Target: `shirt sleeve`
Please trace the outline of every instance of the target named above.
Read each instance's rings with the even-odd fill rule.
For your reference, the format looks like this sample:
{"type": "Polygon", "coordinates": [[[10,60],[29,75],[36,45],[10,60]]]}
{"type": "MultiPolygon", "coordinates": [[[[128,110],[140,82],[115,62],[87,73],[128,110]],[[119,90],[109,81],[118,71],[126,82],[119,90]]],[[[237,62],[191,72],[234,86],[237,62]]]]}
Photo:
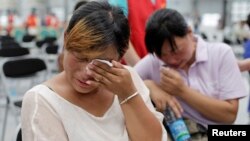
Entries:
{"type": "Polygon", "coordinates": [[[68,138],[63,126],[63,125],[56,112],[54,111],[52,106],[41,96],[36,92],[34,91],[30,91],[25,94],[23,101],[21,113],[21,119],[22,135],[22,139],[26,141],[57,141],[55,140],[62,141],[68,141],[68,138]]]}
{"type": "Polygon", "coordinates": [[[153,78],[153,76],[155,73],[156,75],[159,70],[159,65],[160,65],[158,61],[156,60],[155,56],[151,55],[153,54],[149,54],[146,56],[137,63],[134,67],[135,71],[138,73],[141,78],[141,79],[145,80],[149,79],[152,80],[153,78]]]}
{"type": "Polygon", "coordinates": [[[130,71],[131,75],[132,78],[136,88],[139,93],[142,97],[145,103],[151,112],[154,114],[161,124],[163,133],[162,134],[162,141],[167,141],[167,136],[166,132],[167,133],[162,123],[163,122],[163,118],[164,118],[163,114],[155,110],[155,109],[151,101],[149,94],[149,90],[146,86],[143,81],[133,68],[127,66],[126,68],[130,71]]]}
{"type": "Polygon", "coordinates": [[[243,97],[247,95],[247,92],[242,76],[238,66],[236,58],[231,48],[230,47],[225,45],[225,48],[222,48],[223,50],[221,54],[220,53],[221,58],[219,72],[219,99],[232,99],[239,98],[243,97]]]}

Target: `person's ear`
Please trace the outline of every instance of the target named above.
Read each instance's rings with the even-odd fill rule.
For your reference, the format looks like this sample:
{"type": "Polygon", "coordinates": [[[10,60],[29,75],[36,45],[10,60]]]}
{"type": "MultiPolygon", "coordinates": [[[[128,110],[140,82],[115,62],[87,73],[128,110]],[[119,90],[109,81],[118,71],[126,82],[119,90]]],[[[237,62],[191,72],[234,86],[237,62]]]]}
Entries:
{"type": "Polygon", "coordinates": [[[187,34],[188,34],[192,36],[193,38],[194,36],[194,34],[192,28],[189,26],[188,25],[187,34]]]}
{"type": "Polygon", "coordinates": [[[187,34],[192,36],[189,36],[195,41],[197,41],[196,37],[194,36],[192,28],[189,26],[188,25],[187,34]]]}
{"type": "Polygon", "coordinates": [[[189,33],[193,34],[193,31],[191,27],[189,26],[188,25],[187,31],[188,35],[189,33]]]}

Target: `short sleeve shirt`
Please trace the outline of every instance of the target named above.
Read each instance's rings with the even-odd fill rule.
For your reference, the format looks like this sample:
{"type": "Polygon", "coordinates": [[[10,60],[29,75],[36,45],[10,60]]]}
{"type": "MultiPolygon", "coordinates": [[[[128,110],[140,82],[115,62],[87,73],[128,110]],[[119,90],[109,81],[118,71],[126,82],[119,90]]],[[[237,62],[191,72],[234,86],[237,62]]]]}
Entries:
{"type": "MultiPolygon", "coordinates": [[[[196,59],[189,69],[187,74],[182,70],[177,70],[180,74],[187,85],[192,88],[207,96],[218,99],[222,100],[226,100],[244,97],[247,93],[237,62],[232,50],[228,45],[221,43],[208,43],[198,37],[196,52],[196,59]]],[[[152,80],[159,84],[160,82],[160,69],[164,63],[160,59],[153,55],[149,54],[138,63],[135,67],[136,70],[143,80],[152,80]]],[[[193,119],[197,122],[206,126],[209,124],[219,124],[204,117],[198,112],[188,105],[180,99],[179,100],[184,110],[183,116],[188,118],[193,119]]]]}

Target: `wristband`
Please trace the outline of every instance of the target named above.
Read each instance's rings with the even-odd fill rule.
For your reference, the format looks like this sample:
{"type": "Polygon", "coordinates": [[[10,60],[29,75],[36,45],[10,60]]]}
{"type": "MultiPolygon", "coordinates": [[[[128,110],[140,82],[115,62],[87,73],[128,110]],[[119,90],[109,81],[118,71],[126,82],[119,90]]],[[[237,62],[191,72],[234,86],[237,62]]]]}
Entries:
{"type": "Polygon", "coordinates": [[[121,102],[120,101],[120,105],[124,104],[125,103],[134,97],[139,94],[137,90],[135,93],[131,95],[126,98],[121,102]]]}

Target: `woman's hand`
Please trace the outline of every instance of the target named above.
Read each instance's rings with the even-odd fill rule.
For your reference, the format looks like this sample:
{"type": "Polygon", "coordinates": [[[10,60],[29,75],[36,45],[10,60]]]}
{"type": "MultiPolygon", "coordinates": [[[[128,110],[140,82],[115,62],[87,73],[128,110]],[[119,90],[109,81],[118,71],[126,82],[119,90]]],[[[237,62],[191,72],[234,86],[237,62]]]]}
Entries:
{"type": "Polygon", "coordinates": [[[113,67],[111,67],[104,63],[95,60],[91,63],[87,65],[88,69],[87,74],[93,77],[96,81],[92,81],[90,80],[85,83],[87,83],[91,85],[97,85],[97,83],[99,83],[106,87],[107,89],[111,91],[115,94],[118,95],[119,100],[121,101],[123,100],[137,91],[132,80],[130,73],[123,65],[118,62],[114,61],[112,61],[113,67]]]}
{"type": "Polygon", "coordinates": [[[183,109],[178,101],[175,97],[171,95],[166,92],[160,87],[151,80],[144,80],[145,84],[149,87],[150,91],[150,96],[156,107],[156,110],[162,112],[166,109],[167,105],[168,106],[172,108],[174,112],[177,117],[181,117],[181,115],[183,111],[183,109]]]}
{"type": "Polygon", "coordinates": [[[187,87],[179,73],[175,70],[170,68],[162,68],[161,71],[161,80],[160,84],[163,90],[172,95],[176,96],[180,96],[185,93],[184,91],[185,87],[187,87]]]}

